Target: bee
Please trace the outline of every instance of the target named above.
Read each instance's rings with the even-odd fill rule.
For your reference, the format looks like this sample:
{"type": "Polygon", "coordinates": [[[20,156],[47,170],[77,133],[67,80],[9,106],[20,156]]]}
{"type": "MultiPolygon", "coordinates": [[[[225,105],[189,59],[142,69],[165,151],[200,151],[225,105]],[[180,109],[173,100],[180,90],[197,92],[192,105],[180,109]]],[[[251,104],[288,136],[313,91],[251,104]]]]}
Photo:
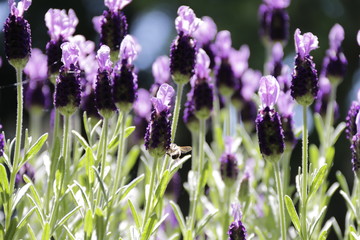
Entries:
{"type": "Polygon", "coordinates": [[[190,146],[178,146],[177,144],[173,143],[171,143],[170,147],[167,151],[166,154],[170,156],[171,158],[175,160],[179,159],[182,154],[185,154],[191,151],[192,149],[192,147],[190,146]]]}

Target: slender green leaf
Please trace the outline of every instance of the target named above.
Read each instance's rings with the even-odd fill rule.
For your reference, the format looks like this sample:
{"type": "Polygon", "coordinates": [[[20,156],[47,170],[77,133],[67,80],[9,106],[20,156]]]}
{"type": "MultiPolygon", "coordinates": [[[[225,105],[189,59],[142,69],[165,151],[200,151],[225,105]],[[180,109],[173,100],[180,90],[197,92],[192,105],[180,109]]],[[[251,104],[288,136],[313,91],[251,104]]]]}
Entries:
{"type": "Polygon", "coordinates": [[[335,130],[334,130],[332,134],[331,145],[335,145],[335,144],[343,131],[346,127],[346,124],[344,122],[340,122],[342,123],[339,123],[335,130]]]}
{"type": "Polygon", "coordinates": [[[108,202],[108,196],[106,190],[105,185],[102,178],[101,178],[100,174],[96,168],[94,167],[96,166],[92,166],[92,167],[96,174],[97,179],[99,182],[100,188],[102,192],[105,199],[106,203],[108,202]]]}
{"type": "Polygon", "coordinates": [[[143,220],[147,222],[146,223],[140,239],[141,240],[148,240],[150,238],[152,231],[153,228],[155,224],[157,219],[157,215],[155,213],[148,218],[143,220]]]}
{"type": "Polygon", "coordinates": [[[143,180],[145,175],[143,174],[142,174],[133,180],[128,184],[124,186],[117,190],[116,194],[119,194],[117,193],[121,192],[120,200],[124,199],[131,190],[139,183],[143,180]]]}
{"type": "Polygon", "coordinates": [[[321,211],[319,215],[317,216],[315,220],[310,227],[310,234],[309,238],[311,239],[311,237],[317,225],[322,217],[325,216],[326,210],[327,210],[327,206],[324,206],[321,211]]]}
{"type": "Polygon", "coordinates": [[[86,203],[87,207],[91,209],[92,207],[91,203],[86,193],[85,192],[84,187],[81,186],[80,183],[78,183],[75,179],[74,182],[78,187],[80,191],[84,201],[86,203]]]}
{"type": "Polygon", "coordinates": [[[20,221],[17,226],[17,229],[19,229],[23,227],[27,222],[28,219],[36,209],[36,207],[34,207],[30,209],[23,217],[20,221]]]}
{"type": "Polygon", "coordinates": [[[83,124],[85,132],[86,135],[89,140],[90,138],[90,130],[89,119],[88,119],[86,111],[84,111],[83,116],[83,124]]]}
{"type": "Polygon", "coordinates": [[[13,217],[10,222],[9,228],[7,230],[5,234],[5,235],[4,239],[16,239],[14,238],[18,229],[17,228],[18,223],[18,219],[17,217],[13,217]]]}
{"type": "Polygon", "coordinates": [[[299,217],[294,206],[292,199],[287,195],[285,195],[285,204],[289,215],[297,231],[300,232],[300,222],[299,217]]]}
{"type": "Polygon", "coordinates": [[[100,208],[96,208],[95,213],[95,222],[97,238],[98,240],[102,240],[105,239],[106,227],[105,222],[105,218],[103,213],[101,209],[100,208]]]}
{"type": "Polygon", "coordinates": [[[40,219],[40,222],[42,226],[43,227],[45,223],[45,220],[44,215],[39,205],[37,205],[36,201],[28,194],[26,195],[34,205],[37,208],[35,209],[39,219],[40,219]]]}
{"type": "Polygon", "coordinates": [[[140,229],[141,226],[140,223],[139,215],[138,214],[135,207],[132,202],[131,199],[128,199],[128,204],[132,213],[134,220],[134,221],[136,225],[137,229],[140,229]]]}
{"type": "MultiPolygon", "coordinates": [[[[114,136],[111,140],[107,147],[109,149],[107,150],[112,150],[114,148],[118,146],[119,142],[119,134],[118,134],[114,136]]],[[[124,137],[126,138],[131,135],[133,131],[134,131],[136,127],[134,126],[130,126],[125,129],[125,135],[124,137]]]]}
{"type": "Polygon", "coordinates": [[[170,175],[173,175],[186,161],[192,157],[192,155],[187,155],[183,157],[179,160],[175,162],[176,163],[172,165],[170,169],[170,175]]]}
{"type": "Polygon", "coordinates": [[[319,158],[319,151],[316,145],[315,144],[311,144],[309,147],[309,157],[310,161],[314,168],[318,168],[319,158]]]}
{"type": "Polygon", "coordinates": [[[23,160],[20,165],[20,166],[25,163],[34,156],[40,151],[43,145],[46,141],[48,136],[48,133],[45,133],[34,143],[26,153],[23,160]]]}
{"type": "Polygon", "coordinates": [[[0,177],[0,192],[5,191],[5,192],[8,196],[10,189],[9,191],[9,186],[8,177],[6,177],[7,175],[6,170],[3,164],[0,164],[0,175],[3,177],[0,177]]]}
{"type": "Polygon", "coordinates": [[[136,163],[137,160],[140,153],[140,149],[139,146],[135,145],[131,148],[131,149],[127,155],[125,159],[124,164],[122,171],[122,176],[127,176],[136,163]]]}
{"type": "Polygon", "coordinates": [[[256,226],[254,230],[259,239],[260,240],[267,240],[267,238],[265,238],[265,236],[261,229],[257,226],[256,226]]]}
{"type": "Polygon", "coordinates": [[[65,215],[56,225],[54,230],[55,230],[59,227],[63,225],[64,225],[65,222],[72,216],[81,208],[80,206],[76,206],[76,207],[65,215]]]}
{"type": "Polygon", "coordinates": [[[320,114],[316,113],[314,115],[314,121],[315,127],[318,133],[319,139],[321,144],[323,144],[325,139],[324,138],[324,123],[322,119],[320,114]]]}
{"type": "Polygon", "coordinates": [[[32,185],[31,183],[27,183],[16,193],[14,201],[12,205],[12,211],[14,211],[17,205],[26,193],[31,185],[32,185]]]}
{"type": "Polygon", "coordinates": [[[156,224],[153,229],[151,233],[151,235],[154,235],[155,234],[157,230],[160,226],[166,219],[169,215],[168,213],[164,215],[156,224]]]}
{"type": "Polygon", "coordinates": [[[86,213],[85,219],[84,222],[84,226],[85,238],[87,239],[91,239],[93,228],[93,218],[91,209],[88,209],[86,213]]]}
{"type": "Polygon", "coordinates": [[[30,240],[37,240],[35,234],[32,229],[29,223],[28,222],[27,227],[28,233],[30,237],[30,240]]]}
{"type": "Polygon", "coordinates": [[[184,237],[186,233],[186,226],[184,218],[180,208],[175,202],[171,201],[170,200],[170,204],[172,208],[177,220],[179,224],[180,229],[183,235],[184,237]]]}
{"type": "Polygon", "coordinates": [[[71,240],[76,240],[76,239],[72,232],[71,231],[67,226],[63,225],[63,227],[66,231],[68,235],[71,240]]]}
{"type": "Polygon", "coordinates": [[[360,240],[360,236],[355,233],[356,232],[351,232],[352,239],[355,240],[360,240]]]}
{"type": "Polygon", "coordinates": [[[329,147],[327,150],[325,155],[326,163],[330,166],[332,165],[335,154],[335,148],[333,147],[329,147]]]}
{"type": "Polygon", "coordinates": [[[90,148],[89,144],[87,142],[81,135],[81,134],[74,130],[72,130],[72,133],[76,138],[81,145],[85,150],[88,148],[90,148]]]}
{"type": "Polygon", "coordinates": [[[323,183],[325,179],[327,171],[327,165],[325,164],[318,170],[311,184],[310,189],[309,196],[315,193],[318,189],[323,183]]]}
{"type": "Polygon", "coordinates": [[[46,222],[43,229],[42,240],[49,240],[50,238],[51,231],[49,222],[46,222]]]}
{"type": "Polygon", "coordinates": [[[164,193],[170,180],[170,174],[168,170],[165,170],[165,171],[162,176],[160,181],[155,191],[155,199],[156,197],[157,201],[161,199],[162,199],[164,193]]]}
{"type": "Polygon", "coordinates": [[[33,184],[31,179],[26,175],[24,175],[23,178],[25,182],[25,183],[29,183],[31,184],[30,187],[30,191],[36,202],[38,206],[42,206],[42,203],[40,199],[40,196],[33,184]]]}
{"type": "Polygon", "coordinates": [[[212,218],[218,213],[218,210],[214,210],[216,211],[209,212],[201,219],[200,220],[197,225],[196,230],[196,235],[200,235],[200,234],[202,230],[205,226],[211,219],[212,218]]]}
{"type": "Polygon", "coordinates": [[[351,201],[350,198],[344,191],[340,190],[340,193],[346,202],[348,206],[353,214],[354,218],[355,217],[357,216],[357,212],[355,207],[351,201]]]}
{"type": "Polygon", "coordinates": [[[88,177],[89,183],[90,186],[88,190],[91,191],[91,189],[90,189],[93,184],[95,179],[95,175],[94,170],[92,167],[94,166],[95,160],[93,153],[90,147],[87,147],[86,150],[85,160],[86,162],[86,173],[88,177]]]}
{"type": "Polygon", "coordinates": [[[346,179],[343,174],[339,171],[337,171],[336,174],[337,181],[338,181],[340,185],[342,190],[348,195],[350,195],[350,192],[346,179]]]}

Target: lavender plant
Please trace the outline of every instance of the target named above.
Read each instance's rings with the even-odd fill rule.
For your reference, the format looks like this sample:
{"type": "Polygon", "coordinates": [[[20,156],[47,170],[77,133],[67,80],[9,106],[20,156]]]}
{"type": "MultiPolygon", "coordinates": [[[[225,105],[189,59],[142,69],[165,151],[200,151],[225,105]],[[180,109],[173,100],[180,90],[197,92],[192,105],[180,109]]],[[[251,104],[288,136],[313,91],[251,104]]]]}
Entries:
{"type": "MultiPolygon", "coordinates": [[[[191,6],[179,6],[175,20],[176,36],[171,44],[169,56],[158,56],[152,65],[153,80],[149,81],[137,64],[141,48],[134,36],[130,34],[132,18],[127,19],[124,9],[132,0],[104,0],[106,9],[101,16],[93,18],[94,27],[100,35],[99,44],[74,33],[79,21],[74,10],[49,9],[44,17],[50,40],[44,47],[46,54],[31,46],[32,40],[30,26],[24,15],[31,5],[31,0],[9,1],[10,13],[4,24],[5,51],[7,60],[16,69],[17,106],[15,138],[9,139],[0,131],[0,239],[128,239],[132,240],[175,239],[189,240],[216,239],[283,239],[330,239],[331,228],[338,239],[351,240],[360,238],[360,92],[349,108],[345,122],[341,122],[340,108],[337,104],[337,89],[344,80],[350,58],[345,57],[342,47],[346,29],[337,23],[329,30],[329,48],[325,52],[319,76],[314,57],[309,53],[319,47],[319,38],[310,32],[304,34],[297,28],[294,33],[295,61],[289,65],[287,58],[290,17],[286,9],[291,5],[289,0],[266,0],[259,6],[260,32],[266,51],[263,71],[252,68],[252,45],[233,46],[236,33],[218,28],[214,20],[207,16],[198,18],[191,6]],[[348,152],[352,155],[347,164],[351,166],[354,178],[351,191],[344,174],[337,172],[337,182],[331,183],[330,177],[335,157],[335,145],[344,129],[349,143],[348,152]],[[341,195],[347,208],[344,224],[328,213],[330,200],[336,194],[341,195]],[[310,131],[308,117],[314,102],[313,120],[319,141],[309,142],[310,131]],[[178,129],[182,120],[192,135],[187,147],[180,143],[185,133],[178,129]],[[30,117],[30,128],[23,130],[23,97],[30,117]],[[296,105],[302,108],[303,121],[299,125],[295,111],[296,105]],[[296,175],[289,169],[296,164],[296,159],[302,159],[296,175]],[[302,153],[298,154],[295,146],[302,134],[302,153]],[[47,124],[47,111],[53,111],[53,118],[47,124]],[[190,89],[183,107],[183,90],[190,89]],[[48,142],[48,132],[53,136],[48,142]]],[[[356,39],[360,46],[360,30],[356,39]]]]}

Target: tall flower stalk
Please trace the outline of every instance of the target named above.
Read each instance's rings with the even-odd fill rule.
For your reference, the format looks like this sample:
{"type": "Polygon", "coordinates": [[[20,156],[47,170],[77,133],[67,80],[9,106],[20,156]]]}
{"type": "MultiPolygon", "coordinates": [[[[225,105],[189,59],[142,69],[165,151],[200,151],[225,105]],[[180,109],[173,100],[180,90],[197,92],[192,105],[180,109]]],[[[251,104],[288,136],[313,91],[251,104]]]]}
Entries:
{"type": "Polygon", "coordinates": [[[307,116],[307,106],[311,105],[316,97],[319,89],[317,72],[310,52],[318,47],[318,40],[316,36],[311,33],[306,33],[302,35],[299,29],[296,29],[294,37],[295,37],[295,46],[297,55],[295,59],[295,68],[292,76],[291,95],[303,108],[303,119],[302,164],[301,194],[301,213],[300,218],[301,226],[300,235],[302,239],[307,240],[308,238],[307,223],[307,211],[308,189],[308,139],[307,116]]]}

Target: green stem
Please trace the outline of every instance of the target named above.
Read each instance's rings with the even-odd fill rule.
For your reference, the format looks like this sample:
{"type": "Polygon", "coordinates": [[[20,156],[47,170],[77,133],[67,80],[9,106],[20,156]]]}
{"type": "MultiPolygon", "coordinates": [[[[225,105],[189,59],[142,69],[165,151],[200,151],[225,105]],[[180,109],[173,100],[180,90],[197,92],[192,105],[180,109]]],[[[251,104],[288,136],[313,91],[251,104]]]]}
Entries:
{"type": "MultiPolygon", "coordinates": [[[[64,115],[64,121],[63,138],[63,142],[62,155],[64,159],[65,165],[65,177],[64,175],[65,183],[66,181],[70,175],[70,159],[68,156],[69,139],[70,121],[70,116],[68,115],[64,115]]],[[[66,187],[66,183],[65,184],[66,187]]]]}
{"type": "Polygon", "coordinates": [[[12,197],[14,192],[16,175],[19,169],[18,167],[20,160],[21,141],[22,137],[22,132],[23,110],[23,95],[22,76],[22,72],[23,68],[21,67],[15,67],[16,72],[17,84],[17,119],[16,121],[15,150],[12,167],[12,171],[10,175],[10,198],[8,204],[8,209],[6,219],[6,229],[10,228],[10,224],[12,213],[12,197]]]}
{"type": "Polygon", "coordinates": [[[198,143],[197,139],[198,133],[199,132],[191,131],[192,143],[192,158],[191,156],[192,164],[192,170],[195,171],[197,170],[197,166],[196,163],[197,165],[196,159],[198,155],[198,143]]]}
{"type": "Polygon", "coordinates": [[[279,211],[281,231],[281,236],[282,240],[286,240],[286,221],[285,217],[284,198],[283,187],[282,185],[280,173],[279,163],[273,163],[273,165],[275,176],[277,191],[278,195],[279,207],[280,208],[279,211]]]}
{"type": "Polygon", "coordinates": [[[112,203],[116,202],[115,201],[115,195],[120,183],[122,176],[122,168],[124,156],[124,145],[125,133],[124,135],[125,129],[127,114],[126,112],[120,111],[119,117],[119,121],[121,121],[120,125],[119,140],[118,150],[117,159],[117,163],[115,177],[114,187],[112,190],[112,199],[113,197],[112,203]]]}
{"type": "Polygon", "coordinates": [[[108,126],[108,118],[104,117],[102,133],[101,133],[103,136],[103,142],[101,152],[101,167],[100,178],[104,180],[105,169],[106,163],[107,144],[108,126]]]}
{"type": "Polygon", "coordinates": [[[223,225],[223,238],[221,239],[227,239],[228,237],[228,236],[227,232],[230,224],[229,223],[229,214],[230,202],[231,188],[233,188],[229,186],[225,186],[224,193],[224,204],[225,204],[224,208],[223,225]]]}
{"type": "Polygon", "coordinates": [[[303,150],[302,157],[302,185],[301,212],[301,236],[303,240],[307,240],[307,224],[306,220],[307,216],[307,191],[308,159],[308,142],[307,121],[307,107],[303,105],[303,140],[302,145],[303,143],[302,150],[303,150]]]}
{"type": "Polygon", "coordinates": [[[230,96],[227,100],[227,111],[225,125],[225,132],[226,136],[230,136],[231,132],[231,104],[231,100],[230,96]]]}
{"type": "Polygon", "coordinates": [[[190,209],[189,213],[191,214],[189,219],[190,223],[189,224],[190,232],[194,234],[194,227],[196,220],[196,211],[198,202],[201,195],[201,190],[202,186],[201,185],[203,176],[203,170],[204,152],[204,148],[206,129],[206,119],[199,119],[200,123],[199,140],[199,150],[198,148],[199,154],[198,170],[197,179],[198,183],[193,196],[193,201],[190,201],[190,209]]]}
{"type": "Polygon", "coordinates": [[[150,213],[150,211],[152,207],[153,194],[155,183],[155,179],[157,168],[159,158],[158,157],[154,157],[154,159],[151,173],[150,184],[146,201],[145,210],[145,214],[143,219],[143,223],[142,230],[144,231],[145,226],[150,213]]]}

